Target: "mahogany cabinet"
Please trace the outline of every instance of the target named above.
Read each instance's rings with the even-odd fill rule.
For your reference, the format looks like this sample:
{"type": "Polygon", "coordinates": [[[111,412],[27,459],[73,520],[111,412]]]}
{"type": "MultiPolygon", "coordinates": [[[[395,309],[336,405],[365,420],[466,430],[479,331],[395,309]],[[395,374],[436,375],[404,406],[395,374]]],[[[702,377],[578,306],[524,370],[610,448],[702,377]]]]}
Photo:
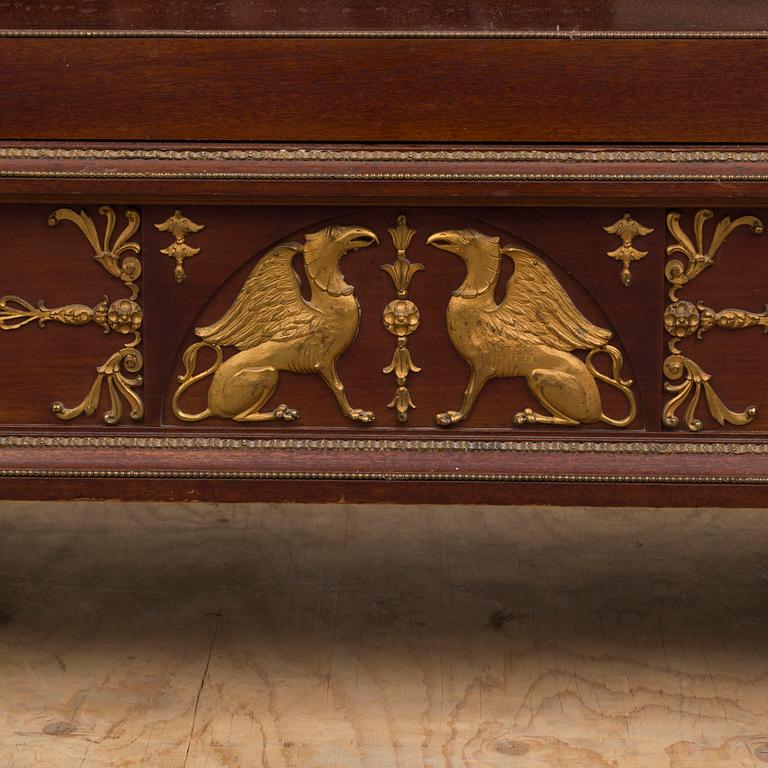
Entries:
{"type": "Polygon", "coordinates": [[[5,497],[625,504],[762,505],[768,477],[768,260],[768,200],[767,13],[763,3],[745,1],[737,12],[606,0],[581,11],[578,4],[396,3],[340,10],[335,3],[232,3],[223,11],[205,3],[92,4],[75,0],[69,11],[0,1],[0,321],[0,495],[5,497]]]}

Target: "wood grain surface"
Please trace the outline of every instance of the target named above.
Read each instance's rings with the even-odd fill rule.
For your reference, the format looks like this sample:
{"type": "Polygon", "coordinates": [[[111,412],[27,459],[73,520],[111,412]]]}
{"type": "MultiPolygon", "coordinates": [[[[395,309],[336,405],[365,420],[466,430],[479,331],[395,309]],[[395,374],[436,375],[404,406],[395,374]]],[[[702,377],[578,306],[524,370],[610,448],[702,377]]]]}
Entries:
{"type": "Polygon", "coordinates": [[[480,768],[761,768],[768,752],[768,622],[764,608],[768,571],[763,545],[768,519],[756,510],[679,510],[480,508],[230,505],[13,504],[0,506],[0,761],[5,768],[326,768],[461,767],[480,768]]]}
{"type": "Polygon", "coordinates": [[[756,143],[768,141],[765,101],[755,96],[768,86],[764,40],[649,40],[275,39],[9,38],[0,40],[0,139],[46,140],[367,142],[721,142],[756,143]],[[696,108],[707,107],[705,119],[685,119],[696,108]]]}
{"type": "Polygon", "coordinates": [[[595,0],[587,5],[577,0],[519,0],[513,4],[493,0],[464,0],[447,4],[439,0],[378,0],[375,5],[364,3],[341,4],[334,0],[315,0],[311,4],[294,0],[227,0],[137,0],[133,2],[77,0],[54,4],[43,0],[0,0],[0,16],[4,27],[21,29],[206,30],[284,30],[314,32],[325,30],[342,30],[498,32],[504,30],[547,30],[552,31],[607,30],[655,30],[683,31],[764,30],[768,19],[763,0],[740,0],[737,12],[730,4],[707,0],[695,4],[670,4],[646,0],[595,0]]]}

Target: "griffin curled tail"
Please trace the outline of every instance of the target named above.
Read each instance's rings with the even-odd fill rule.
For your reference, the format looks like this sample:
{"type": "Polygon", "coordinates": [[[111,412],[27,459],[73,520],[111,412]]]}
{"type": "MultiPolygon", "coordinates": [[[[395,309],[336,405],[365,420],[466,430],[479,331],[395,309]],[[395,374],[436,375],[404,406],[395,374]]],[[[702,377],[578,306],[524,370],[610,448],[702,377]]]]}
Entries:
{"type": "Polygon", "coordinates": [[[589,372],[594,378],[616,388],[624,394],[629,404],[629,413],[624,419],[618,420],[608,417],[605,413],[601,413],[601,422],[617,427],[624,427],[632,423],[637,414],[636,402],[631,387],[633,383],[632,379],[627,380],[621,379],[621,371],[623,367],[623,357],[620,351],[613,346],[608,344],[591,349],[586,357],[586,365],[589,372]],[[604,352],[610,356],[612,368],[612,378],[596,370],[591,359],[600,352],[604,352]]]}
{"type": "Polygon", "coordinates": [[[204,341],[200,341],[189,346],[183,354],[184,374],[177,377],[180,384],[173,396],[173,412],[180,419],[186,421],[198,421],[210,417],[213,413],[210,408],[196,414],[189,414],[182,411],[178,403],[180,396],[195,383],[215,373],[223,362],[223,354],[221,346],[204,341]],[[200,373],[194,374],[198,352],[203,346],[214,350],[216,358],[211,367],[200,373]]]}

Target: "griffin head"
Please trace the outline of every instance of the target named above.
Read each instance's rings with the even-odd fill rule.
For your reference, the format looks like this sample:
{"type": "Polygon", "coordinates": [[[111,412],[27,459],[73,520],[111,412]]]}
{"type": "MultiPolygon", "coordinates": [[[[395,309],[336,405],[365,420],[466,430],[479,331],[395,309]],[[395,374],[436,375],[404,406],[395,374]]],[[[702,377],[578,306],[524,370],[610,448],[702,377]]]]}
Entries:
{"type": "Polygon", "coordinates": [[[453,295],[465,297],[474,297],[485,293],[494,286],[498,277],[501,252],[499,244],[499,237],[488,236],[473,229],[450,230],[433,233],[427,240],[427,244],[439,249],[459,255],[465,262],[467,269],[467,275],[462,285],[453,295]]]}
{"type": "Polygon", "coordinates": [[[369,229],[362,227],[331,225],[315,233],[307,234],[304,249],[304,260],[307,274],[317,287],[335,296],[352,294],[354,288],[345,282],[339,268],[339,262],[346,253],[380,242],[375,233],[369,229]]]}

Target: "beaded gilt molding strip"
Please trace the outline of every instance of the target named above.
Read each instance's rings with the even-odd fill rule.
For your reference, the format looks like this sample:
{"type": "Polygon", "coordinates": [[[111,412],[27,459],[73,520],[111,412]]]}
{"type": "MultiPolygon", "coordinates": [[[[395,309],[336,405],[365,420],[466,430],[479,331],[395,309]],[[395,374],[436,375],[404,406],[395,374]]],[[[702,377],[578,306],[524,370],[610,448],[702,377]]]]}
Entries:
{"type": "Polygon", "coordinates": [[[606,30],[492,31],[358,30],[325,30],[303,31],[279,30],[222,30],[202,29],[198,30],[114,29],[0,29],[0,38],[210,38],[325,39],[343,38],[348,39],[562,39],[566,40],[587,39],[712,39],[717,40],[768,39],[768,31],[616,31],[606,30]]]}
{"type": "Polygon", "coordinates": [[[505,150],[396,150],[382,149],[370,150],[320,149],[187,149],[181,150],[159,149],[137,149],[28,147],[0,146],[0,159],[17,160],[23,159],[44,160],[113,160],[211,161],[372,162],[551,162],[606,163],[686,163],[690,162],[723,163],[742,162],[747,163],[768,162],[768,151],[720,150],[608,150],[596,149],[574,150],[547,150],[527,149],[505,150]]]}
{"type": "Polygon", "coordinates": [[[145,179],[192,180],[196,179],[227,180],[309,181],[316,180],[373,181],[595,181],[710,181],[714,182],[741,181],[768,181],[768,174],[694,174],[646,173],[637,174],[507,173],[376,173],[312,172],[300,173],[280,172],[266,173],[193,171],[189,172],[113,171],[39,171],[19,169],[19,170],[0,170],[0,178],[145,179]]]}
{"type": "Polygon", "coordinates": [[[569,453],[608,453],[648,455],[690,454],[711,455],[768,455],[768,443],[681,442],[523,441],[463,440],[370,439],[256,438],[184,437],[131,437],[113,436],[107,437],[40,435],[0,435],[0,448],[101,448],[243,450],[363,451],[454,452],[569,453]]]}
{"type": "Polygon", "coordinates": [[[188,479],[211,480],[257,480],[404,481],[481,482],[626,484],[735,485],[768,485],[768,476],[700,476],[660,475],[603,475],[587,474],[583,475],[517,474],[496,473],[492,474],[450,473],[346,472],[229,471],[205,470],[94,470],[67,469],[55,470],[27,468],[23,469],[0,469],[0,478],[87,479],[188,479]]]}

